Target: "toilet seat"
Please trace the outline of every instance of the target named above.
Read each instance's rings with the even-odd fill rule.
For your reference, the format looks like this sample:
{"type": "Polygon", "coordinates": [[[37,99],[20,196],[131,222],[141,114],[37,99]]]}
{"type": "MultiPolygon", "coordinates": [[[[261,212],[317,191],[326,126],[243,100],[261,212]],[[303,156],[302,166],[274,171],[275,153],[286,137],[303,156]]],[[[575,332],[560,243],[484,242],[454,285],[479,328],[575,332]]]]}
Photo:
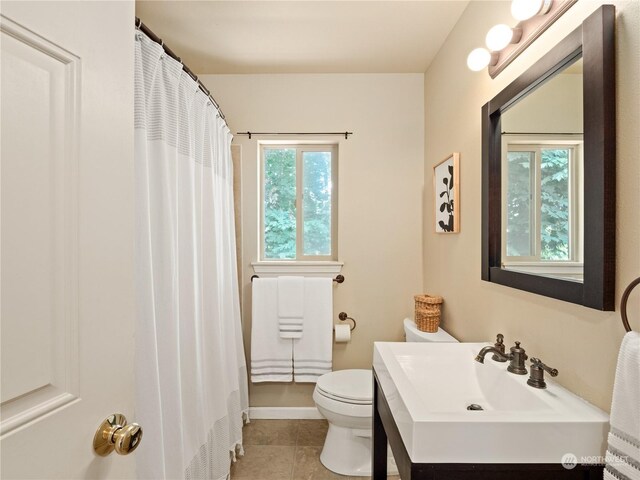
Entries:
{"type": "Polygon", "coordinates": [[[359,405],[372,405],[373,388],[372,375],[371,370],[357,369],[344,370],[331,372],[320,377],[317,382],[316,387],[317,392],[325,397],[341,402],[359,405]]]}
{"type": "Polygon", "coordinates": [[[358,405],[368,405],[368,406],[372,405],[372,400],[360,400],[348,399],[334,395],[324,391],[322,389],[315,387],[318,394],[338,402],[351,404],[358,405]]]}

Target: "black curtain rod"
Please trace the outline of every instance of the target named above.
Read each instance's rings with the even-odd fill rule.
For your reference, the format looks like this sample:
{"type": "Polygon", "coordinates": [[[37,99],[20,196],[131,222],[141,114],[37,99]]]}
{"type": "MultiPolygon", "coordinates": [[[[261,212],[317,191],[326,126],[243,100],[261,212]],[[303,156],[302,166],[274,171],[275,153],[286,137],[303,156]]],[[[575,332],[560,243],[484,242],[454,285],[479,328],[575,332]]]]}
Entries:
{"type": "Polygon", "coordinates": [[[183,69],[197,84],[199,88],[209,99],[217,110],[220,117],[224,121],[227,126],[226,118],[219,105],[205,86],[192,71],[182,61],[169,47],[165,45],[164,41],[159,37],[142,22],[140,18],[136,16],[135,19],[135,27],[142,32],[153,41],[161,45],[165,53],[182,64],[183,69]]]}
{"type": "Polygon", "coordinates": [[[583,132],[506,132],[504,131],[500,134],[507,135],[583,135],[583,132]]]}
{"type": "Polygon", "coordinates": [[[246,132],[236,132],[236,135],[243,135],[248,136],[250,140],[253,135],[266,136],[276,136],[280,135],[295,136],[300,136],[313,135],[320,136],[343,135],[347,140],[349,135],[353,135],[353,132],[344,131],[344,132],[284,132],[252,132],[248,131],[246,132]]]}

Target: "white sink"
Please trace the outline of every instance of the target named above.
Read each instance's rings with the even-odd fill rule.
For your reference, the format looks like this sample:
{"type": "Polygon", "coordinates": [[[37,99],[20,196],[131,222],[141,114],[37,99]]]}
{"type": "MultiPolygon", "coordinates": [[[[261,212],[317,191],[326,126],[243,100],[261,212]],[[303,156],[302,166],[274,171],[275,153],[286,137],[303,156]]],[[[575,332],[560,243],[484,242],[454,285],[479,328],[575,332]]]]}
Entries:
{"type": "Polygon", "coordinates": [[[485,343],[397,343],[375,342],[373,364],[412,463],[561,463],[563,455],[573,453],[581,463],[602,463],[597,457],[605,455],[609,418],[607,414],[546,377],[547,389],[537,389],[527,385],[528,375],[516,375],[506,371],[507,363],[494,362],[488,354],[483,365],[473,360],[485,343]],[[469,404],[481,405],[482,411],[467,411],[469,404]]]}

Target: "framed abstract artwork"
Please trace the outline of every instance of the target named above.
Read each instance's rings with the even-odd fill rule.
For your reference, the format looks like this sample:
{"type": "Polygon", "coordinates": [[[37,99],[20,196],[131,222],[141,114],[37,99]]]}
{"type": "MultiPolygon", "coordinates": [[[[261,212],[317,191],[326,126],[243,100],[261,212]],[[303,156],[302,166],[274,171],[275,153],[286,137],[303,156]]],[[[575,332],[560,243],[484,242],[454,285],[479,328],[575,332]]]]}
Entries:
{"type": "Polygon", "coordinates": [[[434,202],[435,210],[435,233],[457,233],[460,229],[459,184],[459,160],[460,154],[455,151],[433,167],[434,202]]]}

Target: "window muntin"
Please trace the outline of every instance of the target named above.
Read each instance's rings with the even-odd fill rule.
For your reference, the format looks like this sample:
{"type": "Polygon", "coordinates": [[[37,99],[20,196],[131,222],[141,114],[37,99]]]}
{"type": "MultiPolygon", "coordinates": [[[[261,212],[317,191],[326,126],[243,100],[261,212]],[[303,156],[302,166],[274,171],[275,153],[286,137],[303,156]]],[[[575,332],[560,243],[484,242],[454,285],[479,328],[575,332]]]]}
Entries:
{"type": "Polygon", "coordinates": [[[261,260],[337,260],[336,240],[337,212],[337,145],[277,145],[267,144],[261,146],[261,181],[262,185],[261,208],[261,260]]]}

